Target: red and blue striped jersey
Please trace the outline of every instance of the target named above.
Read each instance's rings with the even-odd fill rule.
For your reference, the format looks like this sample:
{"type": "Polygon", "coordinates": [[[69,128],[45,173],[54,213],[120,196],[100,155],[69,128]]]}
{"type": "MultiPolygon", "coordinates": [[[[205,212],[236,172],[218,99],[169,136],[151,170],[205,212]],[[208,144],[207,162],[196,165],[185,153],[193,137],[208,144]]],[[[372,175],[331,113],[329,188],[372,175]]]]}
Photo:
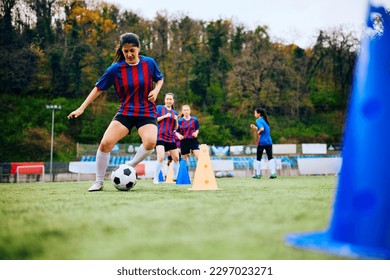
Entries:
{"type": "Polygon", "coordinates": [[[187,139],[196,138],[191,135],[197,130],[199,130],[199,123],[197,118],[192,116],[191,115],[189,120],[187,120],[183,117],[178,120],[179,128],[176,130],[185,138],[183,139],[187,139]]]}
{"type": "Polygon", "coordinates": [[[153,82],[157,82],[163,78],[163,76],[159,69],[157,64],[154,59],[146,56],[140,56],[140,60],[138,64],[133,66],[128,64],[123,60],[115,63],[110,66],[95,85],[99,90],[107,90],[113,85],[120,100],[120,104],[118,108],[117,114],[126,116],[157,117],[156,112],[156,106],[155,102],[148,101],[148,95],[153,89],[153,82]]]}
{"type": "Polygon", "coordinates": [[[171,113],[171,117],[162,119],[158,124],[158,129],[157,140],[162,140],[162,141],[171,143],[175,142],[174,136],[175,130],[175,121],[176,123],[174,116],[179,114],[174,110],[172,109],[168,109],[163,105],[158,105],[157,108],[157,117],[160,117],[166,115],[167,113],[171,113]]]}

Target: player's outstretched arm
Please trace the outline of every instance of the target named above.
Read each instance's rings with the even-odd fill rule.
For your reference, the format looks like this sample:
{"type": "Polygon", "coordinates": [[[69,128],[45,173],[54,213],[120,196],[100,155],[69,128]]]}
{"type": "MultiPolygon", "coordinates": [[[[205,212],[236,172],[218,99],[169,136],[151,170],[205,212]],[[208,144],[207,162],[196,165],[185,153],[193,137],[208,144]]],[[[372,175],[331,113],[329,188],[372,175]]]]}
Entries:
{"type": "Polygon", "coordinates": [[[76,118],[82,114],[83,114],[84,111],[89,105],[91,103],[101,94],[102,90],[101,90],[96,87],[94,87],[94,88],[90,93],[85,100],[78,109],[75,110],[68,115],[68,119],[71,119],[76,118]]]}

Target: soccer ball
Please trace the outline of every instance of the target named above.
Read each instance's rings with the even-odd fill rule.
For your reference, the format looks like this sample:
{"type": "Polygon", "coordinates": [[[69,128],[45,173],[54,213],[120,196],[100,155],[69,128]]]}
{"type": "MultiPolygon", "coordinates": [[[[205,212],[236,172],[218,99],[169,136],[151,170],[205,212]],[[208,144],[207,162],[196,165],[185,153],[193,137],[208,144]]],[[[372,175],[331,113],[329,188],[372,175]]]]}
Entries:
{"type": "Polygon", "coordinates": [[[119,167],[112,171],[111,175],[111,179],[113,186],[117,189],[121,191],[127,191],[133,188],[136,184],[137,183],[136,170],[132,167],[126,164],[120,164],[119,167]]]}

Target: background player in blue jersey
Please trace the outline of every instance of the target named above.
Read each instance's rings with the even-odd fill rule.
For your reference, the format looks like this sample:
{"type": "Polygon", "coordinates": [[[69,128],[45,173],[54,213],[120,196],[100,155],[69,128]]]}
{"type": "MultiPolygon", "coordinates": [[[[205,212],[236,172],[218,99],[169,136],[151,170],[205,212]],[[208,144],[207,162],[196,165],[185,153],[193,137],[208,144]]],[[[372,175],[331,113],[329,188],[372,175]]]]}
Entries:
{"type": "Polygon", "coordinates": [[[186,160],[190,155],[191,150],[198,160],[199,152],[199,143],[197,139],[199,132],[199,123],[197,118],[191,115],[191,110],[189,105],[182,105],[182,112],[183,116],[178,120],[179,126],[176,133],[177,137],[181,140],[181,153],[182,157],[186,160]]]}
{"type": "Polygon", "coordinates": [[[173,93],[166,93],[164,101],[166,105],[157,105],[157,116],[158,128],[156,149],[157,157],[156,165],[155,166],[153,183],[158,184],[159,182],[159,174],[160,174],[165,156],[165,152],[169,152],[172,158],[173,162],[173,169],[174,173],[173,180],[176,180],[178,172],[179,166],[179,151],[176,145],[174,137],[175,130],[178,128],[178,116],[177,112],[173,109],[174,99],[173,93]]]}
{"type": "Polygon", "coordinates": [[[120,100],[120,105],[116,114],[104,134],[97,151],[96,160],[97,167],[96,180],[92,186],[87,190],[92,191],[98,191],[103,190],[103,182],[110,157],[110,152],[118,141],[130,133],[132,128],[135,126],[142,141],[142,143],[133,159],[128,164],[134,167],[151,154],[156,144],[157,127],[156,118],[156,106],[155,102],[163,84],[163,76],[159,69],[157,64],[152,58],[139,55],[141,45],[138,35],[131,33],[121,35],[116,51],[114,62],[101,77],[80,107],[68,115],[69,119],[79,117],[89,105],[100,95],[102,91],[106,90],[113,86],[120,100]]]}
{"type": "Polygon", "coordinates": [[[254,115],[256,119],[256,124],[251,124],[250,127],[257,130],[258,137],[257,158],[255,165],[255,175],[252,177],[256,179],[261,179],[261,163],[262,155],[265,149],[269,161],[269,165],[271,172],[271,179],[277,178],[276,171],[275,160],[273,159],[272,148],[272,144],[273,144],[271,136],[271,132],[268,119],[264,109],[258,108],[254,111],[254,115]]]}

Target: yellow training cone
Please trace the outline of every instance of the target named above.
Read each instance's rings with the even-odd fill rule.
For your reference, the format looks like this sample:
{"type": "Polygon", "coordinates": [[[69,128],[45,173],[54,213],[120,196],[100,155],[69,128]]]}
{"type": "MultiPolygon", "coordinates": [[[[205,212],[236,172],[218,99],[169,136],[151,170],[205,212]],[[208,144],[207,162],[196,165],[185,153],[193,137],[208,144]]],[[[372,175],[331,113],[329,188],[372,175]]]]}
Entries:
{"type": "Polygon", "coordinates": [[[210,157],[208,148],[206,144],[202,144],[200,147],[200,151],[196,169],[195,171],[194,178],[192,186],[189,190],[220,190],[217,185],[216,179],[214,173],[210,157]]]}
{"type": "Polygon", "coordinates": [[[166,178],[165,183],[174,183],[173,178],[173,162],[171,162],[171,163],[168,167],[167,177],[166,178]]]}

